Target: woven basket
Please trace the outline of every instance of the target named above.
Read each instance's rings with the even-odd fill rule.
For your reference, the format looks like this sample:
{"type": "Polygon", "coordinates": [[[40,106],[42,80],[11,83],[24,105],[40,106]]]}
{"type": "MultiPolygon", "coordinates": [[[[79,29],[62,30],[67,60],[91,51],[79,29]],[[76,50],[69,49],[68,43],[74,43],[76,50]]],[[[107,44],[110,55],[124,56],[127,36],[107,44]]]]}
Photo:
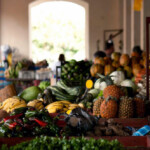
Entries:
{"type": "Polygon", "coordinates": [[[9,85],[4,88],[0,90],[0,102],[3,102],[4,100],[13,96],[16,96],[16,92],[15,88],[13,84],[9,85]]]}

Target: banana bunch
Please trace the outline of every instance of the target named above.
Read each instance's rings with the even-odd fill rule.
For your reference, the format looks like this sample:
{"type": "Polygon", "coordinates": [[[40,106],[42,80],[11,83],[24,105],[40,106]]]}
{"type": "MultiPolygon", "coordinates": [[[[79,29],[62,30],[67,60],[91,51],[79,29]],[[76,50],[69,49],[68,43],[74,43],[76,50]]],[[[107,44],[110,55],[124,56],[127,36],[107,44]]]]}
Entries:
{"type": "Polygon", "coordinates": [[[35,99],[35,100],[28,102],[27,106],[32,107],[33,107],[38,110],[40,110],[44,108],[43,102],[42,99],[40,100],[35,99]]]}
{"type": "Polygon", "coordinates": [[[71,102],[65,101],[57,101],[55,102],[54,102],[50,104],[45,107],[48,111],[50,113],[65,113],[69,114],[72,110],[78,107],[81,107],[77,104],[72,104],[71,102]]]}
{"type": "Polygon", "coordinates": [[[0,104],[0,109],[7,111],[7,113],[9,113],[13,111],[14,109],[22,107],[26,107],[27,106],[25,101],[21,99],[18,97],[11,97],[13,98],[9,98],[4,101],[0,104]]]}

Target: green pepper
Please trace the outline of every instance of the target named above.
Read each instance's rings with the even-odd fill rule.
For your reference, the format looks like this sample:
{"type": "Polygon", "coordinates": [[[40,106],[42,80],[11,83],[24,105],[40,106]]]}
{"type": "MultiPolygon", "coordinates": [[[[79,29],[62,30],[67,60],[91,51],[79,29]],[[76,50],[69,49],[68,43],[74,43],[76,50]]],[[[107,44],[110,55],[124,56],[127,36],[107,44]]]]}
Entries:
{"type": "Polygon", "coordinates": [[[9,130],[7,127],[3,126],[1,126],[0,129],[0,137],[4,137],[8,132],[9,130]]]}
{"type": "Polygon", "coordinates": [[[20,107],[22,108],[18,108],[14,110],[13,111],[10,115],[13,116],[17,114],[23,113],[29,108],[25,107],[20,107]]]}
{"type": "Polygon", "coordinates": [[[34,117],[39,115],[39,112],[36,110],[27,110],[25,114],[26,119],[27,118],[34,117]]]}

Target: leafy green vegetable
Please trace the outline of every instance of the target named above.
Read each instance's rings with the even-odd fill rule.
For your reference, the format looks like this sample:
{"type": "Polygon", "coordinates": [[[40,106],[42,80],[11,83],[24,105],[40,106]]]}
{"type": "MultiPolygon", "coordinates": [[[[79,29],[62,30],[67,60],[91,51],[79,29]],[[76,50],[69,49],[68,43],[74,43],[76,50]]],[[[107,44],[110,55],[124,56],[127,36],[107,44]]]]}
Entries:
{"type": "Polygon", "coordinates": [[[43,92],[49,85],[50,87],[50,82],[48,81],[41,81],[39,85],[39,87],[43,92]]]}
{"type": "MultiPolygon", "coordinates": [[[[44,136],[40,136],[42,137],[37,137],[34,139],[30,141],[24,142],[16,145],[9,148],[9,150],[38,150],[36,149],[45,150],[81,150],[124,150],[123,146],[116,140],[110,141],[102,139],[100,139],[96,140],[92,138],[90,139],[89,140],[83,137],[76,138],[72,138],[68,140],[65,138],[60,138],[44,136]]],[[[8,150],[8,149],[5,144],[1,148],[1,150],[8,150]]]]}
{"type": "Polygon", "coordinates": [[[103,95],[103,91],[101,90],[98,95],[97,98],[100,97],[104,96],[103,95]]]}

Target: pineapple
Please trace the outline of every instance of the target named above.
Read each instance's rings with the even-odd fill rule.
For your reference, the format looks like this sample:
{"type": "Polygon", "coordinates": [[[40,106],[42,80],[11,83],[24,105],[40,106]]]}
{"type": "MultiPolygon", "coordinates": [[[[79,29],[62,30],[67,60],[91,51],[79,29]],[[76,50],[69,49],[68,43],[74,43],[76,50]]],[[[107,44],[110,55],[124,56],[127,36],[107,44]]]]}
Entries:
{"type": "Polygon", "coordinates": [[[102,118],[114,118],[116,116],[117,112],[117,108],[118,106],[116,101],[110,98],[111,99],[105,100],[103,101],[100,107],[100,114],[102,118]]]}
{"type": "Polygon", "coordinates": [[[119,118],[132,118],[134,114],[134,106],[133,99],[125,96],[126,97],[121,97],[120,103],[119,106],[119,118]]]}
{"type": "Polygon", "coordinates": [[[104,98],[100,97],[94,102],[93,107],[93,115],[98,116],[99,118],[100,114],[100,107],[103,101],[103,99],[104,98]]]}
{"type": "Polygon", "coordinates": [[[141,97],[137,96],[135,97],[134,98],[135,112],[135,116],[138,117],[144,117],[145,113],[145,103],[143,99],[141,97]]]}
{"type": "Polygon", "coordinates": [[[106,87],[103,92],[104,97],[106,100],[109,96],[110,97],[114,99],[119,100],[120,98],[121,92],[120,88],[116,85],[110,85],[106,87]]]}
{"type": "Polygon", "coordinates": [[[114,99],[119,100],[121,94],[124,94],[122,93],[121,92],[120,86],[119,88],[118,86],[113,84],[113,81],[109,75],[105,76],[98,74],[99,78],[100,77],[102,83],[104,81],[105,82],[107,86],[104,90],[103,92],[104,98],[104,99],[108,99],[106,98],[110,97],[114,99]]]}

